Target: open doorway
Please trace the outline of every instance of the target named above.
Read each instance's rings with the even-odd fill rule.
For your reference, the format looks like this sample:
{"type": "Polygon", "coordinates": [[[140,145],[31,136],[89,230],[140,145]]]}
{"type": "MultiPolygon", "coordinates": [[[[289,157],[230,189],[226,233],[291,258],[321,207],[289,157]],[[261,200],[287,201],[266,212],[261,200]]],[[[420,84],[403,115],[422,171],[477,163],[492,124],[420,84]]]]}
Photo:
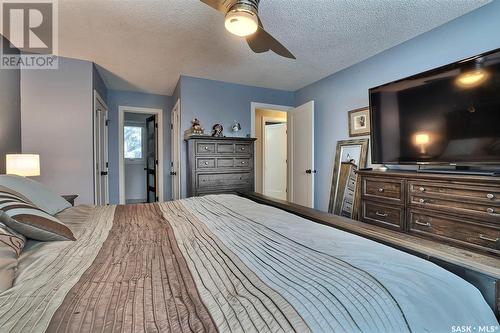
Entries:
{"type": "Polygon", "coordinates": [[[256,175],[256,191],[268,196],[278,199],[287,200],[287,177],[288,173],[287,162],[287,113],[282,111],[263,109],[257,109],[255,113],[256,121],[256,162],[257,166],[256,175]]]}
{"type": "Polygon", "coordinates": [[[108,169],[109,165],[108,156],[108,107],[97,91],[94,89],[94,169],[94,203],[97,205],[105,205],[109,204],[109,182],[108,169]]]}
{"type": "Polygon", "coordinates": [[[257,138],[255,152],[255,191],[273,198],[285,200],[308,207],[314,207],[314,180],[316,172],[314,165],[314,100],[297,107],[293,107],[255,103],[251,103],[252,135],[257,138]]]}
{"type": "Polygon", "coordinates": [[[162,114],[162,110],[143,108],[119,107],[119,113],[120,133],[119,137],[120,149],[119,174],[120,172],[120,204],[145,203],[149,203],[163,200],[163,189],[162,136],[162,114]]]}

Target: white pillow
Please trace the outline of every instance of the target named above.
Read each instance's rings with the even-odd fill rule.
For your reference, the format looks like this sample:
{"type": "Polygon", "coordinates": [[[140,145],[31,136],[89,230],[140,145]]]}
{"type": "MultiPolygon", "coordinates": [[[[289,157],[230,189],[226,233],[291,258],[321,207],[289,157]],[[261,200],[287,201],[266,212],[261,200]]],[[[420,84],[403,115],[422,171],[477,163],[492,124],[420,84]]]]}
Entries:
{"type": "Polygon", "coordinates": [[[38,207],[51,215],[54,215],[65,209],[71,207],[71,204],[63,198],[40,183],[31,179],[15,175],[0,175],[0,186],[3,186],[22,195],[38,207]]]}

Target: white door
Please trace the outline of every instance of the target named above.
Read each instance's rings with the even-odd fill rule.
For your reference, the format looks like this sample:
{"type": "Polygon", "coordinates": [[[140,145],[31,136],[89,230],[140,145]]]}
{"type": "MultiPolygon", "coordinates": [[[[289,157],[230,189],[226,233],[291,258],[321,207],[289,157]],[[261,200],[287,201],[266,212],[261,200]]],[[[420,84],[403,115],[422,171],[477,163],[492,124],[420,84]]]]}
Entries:
{"type": "Polygon", "coordinates": [[[108,110],[106,104],[95,91],[94,106],[95,111],[94,132],[95,158],[95,205],[105,205],[109,204],[108,160],[108,110]]]}
{"type": "Polygon", "coordinates": [[[170,176],[171,174],[172,194],[172,199],[176,200],[180,199],[181,184],[180,165],[180,146],[181,142],[180,133],[180,100],[178,100],[173,109],[171,113],[171,169],[170,176]]]}
{"type": "Polygon", "coordinates": [[[270,124],[264,126],[264,162],[263,160],[264,168],[263,176],[264,178],[264,194],[271,197],[283,200],[287,199],[287,123],[280,123],[278,124],[270,124]]]}
{"type": "Polygon", "coordinates": [[[297,204],[309,207],[314,207],[314,178],[316,171],[314,168],[314,102],[313,100],[288,112],[288,150],[289,154],[288,158],[289,174],[289,196],[288,200],[297,204]]]}

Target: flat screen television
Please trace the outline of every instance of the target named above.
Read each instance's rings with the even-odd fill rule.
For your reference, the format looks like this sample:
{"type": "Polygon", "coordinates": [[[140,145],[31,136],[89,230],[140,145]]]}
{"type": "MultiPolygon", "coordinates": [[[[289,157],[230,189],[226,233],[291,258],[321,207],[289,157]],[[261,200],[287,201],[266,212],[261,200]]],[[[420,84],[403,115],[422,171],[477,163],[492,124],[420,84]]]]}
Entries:
{"type": "Polygon", "coordinates": [[[369,89],[371,130],[372,162],[378,164],[447,164],[469,166],[480,164],[491,164],[500,165],[500,49],[483,54],[374,88],[369,89]]]}

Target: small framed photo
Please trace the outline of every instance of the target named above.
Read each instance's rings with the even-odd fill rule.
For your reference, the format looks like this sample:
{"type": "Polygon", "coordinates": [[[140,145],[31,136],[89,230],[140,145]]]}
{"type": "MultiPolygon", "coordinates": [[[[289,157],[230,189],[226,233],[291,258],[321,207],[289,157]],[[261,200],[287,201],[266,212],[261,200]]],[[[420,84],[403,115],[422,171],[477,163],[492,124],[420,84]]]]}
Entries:
{"type": "Polygon", "coordinates": [[[349,124],[349,136],[352,137],[369,135],[371,129],[370,124],[369,107],[362,108],[356,109],[348,112],[349,124]]]}

